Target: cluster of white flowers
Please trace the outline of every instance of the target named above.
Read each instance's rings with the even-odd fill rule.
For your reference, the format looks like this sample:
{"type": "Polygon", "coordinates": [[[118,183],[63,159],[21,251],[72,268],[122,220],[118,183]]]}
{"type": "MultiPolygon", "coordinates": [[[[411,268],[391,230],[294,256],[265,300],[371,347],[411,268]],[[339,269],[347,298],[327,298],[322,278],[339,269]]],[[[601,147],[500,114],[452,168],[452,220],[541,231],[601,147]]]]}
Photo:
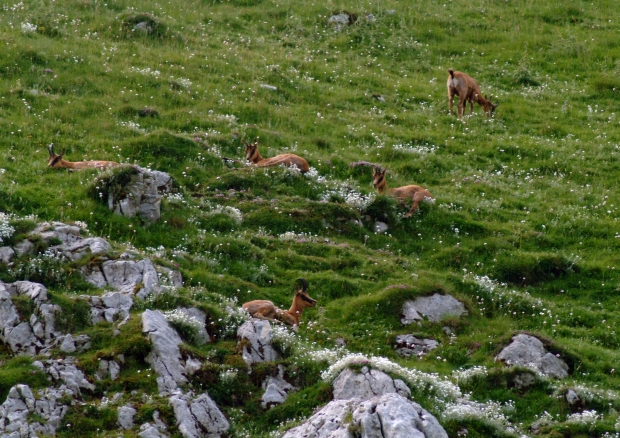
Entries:
{"type": "Polygon", "coordinates": [[[29,22],[25,22],[21,24],[21,29],[23,34],[25,34],[36,33],[38,26],[29,22]]]}
{"type": "Polygon", "coordinates": [[[595,423],[603,417],[594,410],[589,411],[585,410],[585,411],[568,415],[566,421],[568,423],[576,424],[589,425],[595,423]]]}
{"type": "Polygon", "coordinates": [[[206,216],[210,216],[222,214],[227,216],[234,220],[238,224],[243,221],[243,216],[242,212],[238,209],[234,207],[217,205],[214,206],[210,204],[206,205],[211,211],[205,212],[206,216]]]}
{"type": "Polygon", "coordinates": [[[236,116],[231,114],[222,115],[218,114],[216,114],[212,117],[217,121],[227,123],[229,126],[236,125],[238,121],[236,116]]]}
{"type": "Polygon", "coordinates": [[[233,381],[237,378],[238,371],[236,370],[222,370],[219,375],[219,379],[224,383],[229,383],[233,381]]]}
{"type": "Polygon", "coordinates": [[[170,79],[180,86],[186,89],[189,89],[192,85],[192,81],[186,78],[180,78],[174,79],[173,75],[172,77],[171,75],[170,79]]]}
{"type": "Polygon", "coordinates": [[[161,72],[157,70],[151,70],[150,68],[146,68],[142,69],[135,67],[132,66],[130,69],[130,72],[138,73],[147,76],[153,76],[157,78],[161,75],[161,72]]]}
{"type": "Polygon", "coordinates": [[[343,185],[335,189],[327,190],[321,197],[321,201],[329,201],[334,198],[339,199],[343,199],[345,203],[354,207],[363,212],[375,200],[375,195],[371,193],[372,194],[365,195],[347,186],[343,185]]]}
{"type": "Polygon", "coordinates": [[[131,121],[124,122],[122,121],[118,123],[118,124],[123,127],[127,128],[136,132],[143,133],[147,132],[147,131],[139,126],[141,125],[135,122],[131,121]]]}
{"type": "Polygon", "coordinates": [[[584,384],[576,383],[578,384],[565,385],[561,385],[555,389],[553,396],[558,397],[562,396],[568,389],[572,389],[579,397],[579,399],[587,402],[610,403],[618,402],[620,399],[620,393],[617,391],[606,389],[602,389],[590,387],[584,384]]]}
{"type": "Polygon", "coordinates": [[[459,401],[447,404],[442,413],[442,417],[444,421],[453,420],[457,421],[470,420],[482,420],[491,426],[503,431],[514,432],[514,426],[510,423],[508,418],[504,412],[515,410],[512,401],[502,405],[500,402],[490,401],[483,403],[468,401],[459,401]]]}
{"type": "Polygon", "coordinates": [[[393,149],[409,153],[413,153],[421,155],[432,154],[440,148],[434,145],[428,147],[428,143],[422,145],[416,146],[409,143],[403,143],[401,144],[393,144],[393,149]]]}
{"type": "Polygon", "coordinates": [[[318,236],[314,236],[310,233],[303,233],[305,232],[296,233],[292,231],[289,231],[284,233],[277,236],[280,240],[284,241],[307,242],[316,242],[324,239],[318,236]]]}
{"type": "Polygon", "coordinates": [[[304,360],[309,360],[315,362],[326,362],[331,365],[338,361],[343,356],[350,353],[343,347],[338,347],[334,349],[317,349],[314,344],[303,340],[287,326],[280,324],[275,324],[272,328],[272,338],[279,346],[283,353],[293,353],[298,358],[304,360]]]}
{"type": "Polygon", "coordinates": [[[0,212],[0,243],[2,243],[3,239],[7,239],[11,237],[15,231],[14,227],[9,224],[10,219],[10,215],[0,212]]]}
{"type": "Polygon", "coordinates": [[[438,402],[443,403],[453,401],[462,396],[462,392],[458,386],[441,377],[435,373],[426,373],[418,370],[405,368],[383,357],[372,356],[368,357],[360,353],[351,353],[337,361],[321,374],[321,378],[327,382],[333,381],[340,373],[344,369],[352,365],[365,365],[392,374],[397,375],[412,386],[434,394],[438,402]]]}
{"type": "Polygon", "coordinates": [[[468,369],[462,369],[456,370],[452,372],[452,379],[458,384],[466,383],[473,379],[480,377],[484,377],[488,375],[488,369],[484,366],[475,366],[468,369]]]}
{"type": "Polygon", "coordinates": [[[304,174],[306,178],[312,179],[319,183],[324,184],[328,181],[327,180],[324,176],[321,176],[316,168],[312,167],[310,167],[308,172],[304,174]]]}
{"type": "Polygon", "coordinates": [[[170,193],[165,196],[168,201],[174,203],[186,203],[186,202],[182,194],[180,193],[170,193]]]}
{"type": "Polygon", "coordinates": [[[198,330],[202,327],[202,323],[196,318],[187,314],[179,309],[164,312],[164,315],[167,321],[171,322],[170,323],[182,325],[190,327],[194,330],[198,330]]]}

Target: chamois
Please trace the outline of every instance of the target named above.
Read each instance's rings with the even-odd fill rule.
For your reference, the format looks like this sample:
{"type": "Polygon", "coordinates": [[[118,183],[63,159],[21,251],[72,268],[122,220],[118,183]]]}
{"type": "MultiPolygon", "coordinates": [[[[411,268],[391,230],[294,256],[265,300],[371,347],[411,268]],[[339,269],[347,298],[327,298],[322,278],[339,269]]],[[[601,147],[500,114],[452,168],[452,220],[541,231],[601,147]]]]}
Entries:
{"type": "Polygon", "coordinates": [[[252,145],[244,141],[246,154],[246,160],[255,164],[259,167],[266,167],[277,166],[281,164],[288,166],[294,165],[303,173],[309,172],[309,167],[308,163],[305,159],[294,154],[282,154],[269,158],[263,158],[258,151],[258,140],[256,139],[252,145]]]}
{"type": "Polygon", "coordinates": [[[266,300],[256,300],[244,303],[242,307],[253,317],[261,319],[274,320],[276,319],[292,326],[298,326],[303,310],[307,307],[316,307],[316,301],[309,296],[307,291],[308,283],[304,278],[298,278],[295,284],[294,291],[295,293],[292,304],[289,310],[283,310],[275,306],[272,301],[266,300]]]}
{"type": "Polygon", "coordinates": [[[490,98],[482,97],[479,86],[475,80],[465,73],[448,69],[449,75],[447,80],[447,84],[449,99],[449,104],[450,114],[453,115],[453,100],[455,95],[459,97],[457,112],[457,116],[460,117],[464,115],[466,105],[469,100],[470,106],[470,114],[473,114],[473,110],[474,102],[477,102],[483,109],[486,115],[490,116],[498,105],[492,103],[490,98]]]}
{"type": "Polygon", "coordinates": [[[98,160],[73,162],[62,159],[67,149],[63,148],[61,155],[54,153],[54,144],[52,143],[48,146],[49,156],[48,166],[54,168],[83,169],[93,168],[100,169],[104,169],[110,167],[120,167],[119,163],[111,161],[104,161],[98,160]]]}
{"type": "Polygon", "coordinates": [[[386,170],[378,166],[373,165],[373,186],[377,189],[379,194],[384,194],[403,200],[411,199],[413,202],[412,206],[409,212],[405,214],[406,218],[411,217],[417,210],[421,201],[433,202],[433,197],[429,191],[417,185],[409,185],[392,189],[388,188],[387,183],[385,178],[386,170]]]}

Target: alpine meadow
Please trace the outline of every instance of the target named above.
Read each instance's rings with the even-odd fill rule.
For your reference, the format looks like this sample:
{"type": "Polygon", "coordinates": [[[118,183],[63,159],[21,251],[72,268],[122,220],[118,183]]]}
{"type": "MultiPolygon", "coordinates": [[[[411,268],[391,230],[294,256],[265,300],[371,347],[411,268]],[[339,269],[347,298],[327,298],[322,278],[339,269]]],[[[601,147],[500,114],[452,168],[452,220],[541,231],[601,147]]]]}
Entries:
{"type": "Polygon", "coordinates": [[[0,112],[0,437],[133,437],[150,438],[445,437],[620,438],[620,176],[620,21],[617,1],[487,0],[171,0],[11,0],[0,7],[0,112]],[[460,116],[458,93],[451,115],[447,80],[469,75],[480,86],[460,116]],[[420,430],[400,429],[387,421],[410,421],[420,430]],[[366,384],[374,392],[366,397],[355,389],[366,384]],[[397,401],[414,419],[392,408],[397,401]]]}

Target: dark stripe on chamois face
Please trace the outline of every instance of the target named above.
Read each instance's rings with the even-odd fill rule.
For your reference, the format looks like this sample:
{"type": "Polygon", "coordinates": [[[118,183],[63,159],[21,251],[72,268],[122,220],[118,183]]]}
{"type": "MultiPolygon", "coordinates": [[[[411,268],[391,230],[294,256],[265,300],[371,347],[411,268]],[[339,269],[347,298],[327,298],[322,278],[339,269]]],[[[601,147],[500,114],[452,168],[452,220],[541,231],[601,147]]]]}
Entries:
{"type": "Polygon", "coordinates": [[[49,167],[53,166],[60,161],[61,157],[59,156],[55,156],[48,165],[49,167]]]}
{"type": "Polygon", "coordinates": [[[315,301],[306,295],[300,292],[298,295],[299,295],[301,299],[309,303],[314,303],[315,301]]]}

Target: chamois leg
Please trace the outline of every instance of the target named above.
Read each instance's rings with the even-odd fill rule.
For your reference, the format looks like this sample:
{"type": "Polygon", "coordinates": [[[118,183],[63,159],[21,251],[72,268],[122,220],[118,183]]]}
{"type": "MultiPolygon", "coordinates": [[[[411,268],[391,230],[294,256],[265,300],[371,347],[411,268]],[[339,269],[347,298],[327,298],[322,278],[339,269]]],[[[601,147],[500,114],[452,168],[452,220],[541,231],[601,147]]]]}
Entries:
{"type": "Polygon", "coordinates": [[[464,116],[465,107],[466,103],[464,99],[459,99],[459,102],[457,108],[457,113],[459,118],[463,116],[464,116]]]}
{"type": "Polygon", "coordinates": [[[412,216],[418,209],[420,204],[424,199],[425,197],[423,193],[417,192],[413,197],[413,203],[411,208],[409,212],[405,214],[404,218],[408,218],[412,216]]]}
{"type": "Polygon", "coordinates": [[[470,115],[474,114],[473,113],[474,108],[474,104],[473,100],[470,100],[470,115]]]}
{"type": "Polygon", "coordinates": [[[453,107],[454,93],[450,92],[449,93],[449,105],[450,115],[453,115],[453,107]]]}

